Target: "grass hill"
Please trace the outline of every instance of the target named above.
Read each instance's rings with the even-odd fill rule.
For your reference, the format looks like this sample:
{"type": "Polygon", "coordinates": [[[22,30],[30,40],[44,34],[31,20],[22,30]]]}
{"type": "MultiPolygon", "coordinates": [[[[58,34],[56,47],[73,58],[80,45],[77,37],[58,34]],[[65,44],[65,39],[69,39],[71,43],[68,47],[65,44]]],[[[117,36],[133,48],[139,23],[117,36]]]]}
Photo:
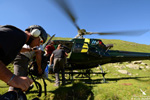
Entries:
{"type": "MultiPolygon", "coordinates": [[[[150,60],[142,61],[142,63],[140,64],[133,64],[133,62],[116,63],[112,64],[106,64],[102,66],[104,71],[107,73],[105,76],[107,83],[103,83],[103,79],[102,75],[94,75],[96,74],[91,75],[91,80],[88,80],[88,78],[78,78],[77,79],[75,75],[74,78],[75,79],[73,83],[69,83],[65,86],[57,87],[54,86],[54,82],[55,78],[53,76],[55,75],[50,74],[49,77],[52,81],[53,82],[47,81],[49,80],[46,81],[47,85],[47,96],[44,96],[44,90],[42,96],[41,98],[40,96],[40,100],[150,100],[150,60]],[[127,73],[120,73],[120,69],[121,70],[127,73]],[[129,65],[133,65],[135,67],[129,67],[129,65]]],[[[138,52],[150,52],[150,45],[139,44],[131,42],[124,41],[118,40],[112,40],[102,39],[105,45],[106,44],[112,44],[114,45],[113,50],[131,51],[138,52]]],[[[27,96],[28,100],[30,100],[34,98],[38,93],[36,88],[35,86],[27,96]]],[[[0,94],[1,94],[5,93],[8,89],[8,87],[4,82],[0,81],[0,94]]],[[[67,38],[55,37],[54,40],[69,40],[72,38],[67,38]]],[[[96,72],[97,71],[101,71],[99,67],[97,67],[92,69],[92,71],[96,72]]],[[[37,81],[39,82],[43,85],[42,79],[37,81]]],[[[9,68],[13,67],[10,63],[9,68]]],[[[65,77],[68,79],[68,76],[65,77]]]]}
{"type": "Polygon", "coordinates": [[[115,46],[111,49],[116,50],[130,51],[141,52],[150,52],[150,45],[140,44],[132,42],[125,41],[119,40],[114,40],[102,39],[105,44],[112,44],[115,46]]]}

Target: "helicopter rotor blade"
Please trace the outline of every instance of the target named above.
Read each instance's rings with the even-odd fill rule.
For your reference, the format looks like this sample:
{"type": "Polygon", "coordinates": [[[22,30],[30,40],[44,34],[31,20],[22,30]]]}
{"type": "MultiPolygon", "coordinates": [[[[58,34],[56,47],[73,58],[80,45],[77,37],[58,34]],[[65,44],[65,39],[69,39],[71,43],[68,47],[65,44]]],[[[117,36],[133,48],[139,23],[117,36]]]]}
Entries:
{"type": "Polygon", "coordinates": [[[52,1],[56,1],[55,2],[67,15],[71,20],[76,28],[77,28],[78,32],[78,33],[75,38],[82,37],[85,35],[97,34],[100,35],[119,35],[130,36],[141,35],[149,31],[150,30],[137,30],[123,31],[109,32],[86,32],[86,29],[84,32],[83,29],[80,29],[76,22],[77,20],[73,13],[73,12],[69,4],[68,5],[68,1],[64,0],[54,0],[52,1]]]}
{"type": "Polygon", "coordinates": [[[132,36],[141,35],[149,31],[150,30],[146,29],[144,30],[137,30],[123,31],[109,32],[86,32],[87,34],[85,35],[89,35],[88,34],[90,35],[92,34],[105,35],[119,35],[132,36]]]}
{"type": "Polygon", "coordinates": [[[71,6],[70,8],[69,6],[65,0],[54,0],[64,11],[70,18],[77,29],[80,30],[79,26],[76,24],[76,19],[74,15],[71,10],[71,6]]]}

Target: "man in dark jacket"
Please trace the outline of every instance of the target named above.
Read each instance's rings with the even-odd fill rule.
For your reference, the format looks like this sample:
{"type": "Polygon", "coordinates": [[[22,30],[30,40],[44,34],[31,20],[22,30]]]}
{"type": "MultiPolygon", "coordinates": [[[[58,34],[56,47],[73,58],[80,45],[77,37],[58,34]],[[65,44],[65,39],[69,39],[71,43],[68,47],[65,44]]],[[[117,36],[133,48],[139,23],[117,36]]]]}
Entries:
{"type": "Polygon", "coordinates": [[[61,44],[59,44],[56,50],[54,50],[50,58],[50,65],[51,65],[54,58],[53,72],[54,70],[56,80],[55,81],[56,84],[54,85],[59,86],[60,84],[59,77],[59,73],[61,70],[62,74],[62,84],[65,84],[65,80],[64,69],[65,61],[65,57],[69,56],[68,55],[64,50],[65,49],[63,49],[61,44]]]}
{"type": "MultiPolygon", "coordinates": [[[[26,91],[29,87],[32,84],[33,80],[27,77],[19,76],[14,75],[6,66],[12,62],[16,56],[20,51],[21,50],[23,45],[25,44],[32,45],[36,44],[39,39],[36,38],[42,38],[45,42],[47,38],[47,32],[46,34],[45,29],[43,32],[43,28],[37,25],[33,25],[29,27],[26,31],[23,31],[18,28],[11,25],[3,25],[5,26],[0,26],[0,80],[4,81],[6,83],[10,86],[12,86],[16,88],[20,88],[22,91],[26,91]]],[[[29,51],[32,49],[25,49],[29,51]]]]}

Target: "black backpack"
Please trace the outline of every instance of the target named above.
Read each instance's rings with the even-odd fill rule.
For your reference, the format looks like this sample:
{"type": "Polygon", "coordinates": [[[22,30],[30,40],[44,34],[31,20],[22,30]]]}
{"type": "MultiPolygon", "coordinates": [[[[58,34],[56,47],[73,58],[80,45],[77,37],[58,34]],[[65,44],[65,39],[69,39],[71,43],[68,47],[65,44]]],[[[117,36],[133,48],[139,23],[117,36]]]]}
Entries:
{"type": "Polygon", "coordinates": [[[38,77],[44,74],[45,69],[48,63],[47,62],[47,58],[44,54],[43,52],[41,56],[42,56],[41,65],[41,66],[43,73],[40,75],[38,72],[38,66],[35,59],[34,59],[29,68],[29,72],[33,75],[38,77]]]}

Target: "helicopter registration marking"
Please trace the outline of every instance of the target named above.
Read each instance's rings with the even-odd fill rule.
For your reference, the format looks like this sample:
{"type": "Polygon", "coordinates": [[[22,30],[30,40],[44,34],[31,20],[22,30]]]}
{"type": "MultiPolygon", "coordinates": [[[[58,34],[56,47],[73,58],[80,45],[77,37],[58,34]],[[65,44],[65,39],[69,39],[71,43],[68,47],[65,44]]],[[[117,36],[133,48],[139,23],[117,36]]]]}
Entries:
{"type": "Polygon", "coordinates": [[[81,52],[84,53],[86,53],[88,50],[88,44],[90,43],[90,39],[85,39],[84,42],[81,52]]]}

